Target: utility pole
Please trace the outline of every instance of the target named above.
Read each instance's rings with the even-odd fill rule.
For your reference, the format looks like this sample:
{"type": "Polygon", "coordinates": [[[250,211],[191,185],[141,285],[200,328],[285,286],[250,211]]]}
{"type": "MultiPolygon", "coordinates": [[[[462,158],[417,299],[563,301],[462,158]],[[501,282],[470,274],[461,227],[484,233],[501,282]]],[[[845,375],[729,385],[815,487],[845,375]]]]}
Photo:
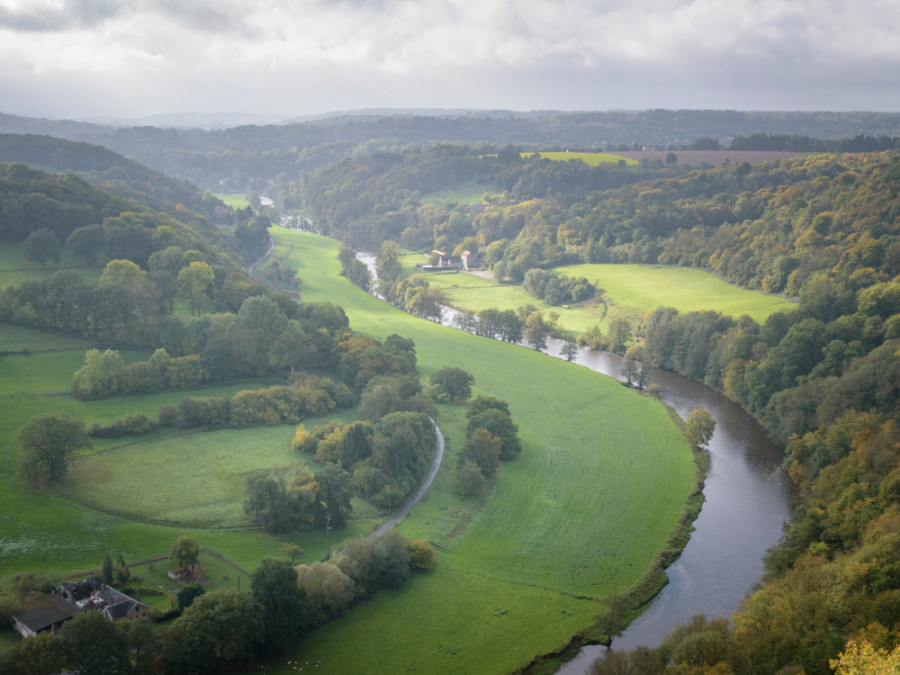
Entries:
{"type": "Polygon", "coordinates": [[[330,514],[326,512],[325,520],[326,528],[326,560],[330,559],[330,514]]]}

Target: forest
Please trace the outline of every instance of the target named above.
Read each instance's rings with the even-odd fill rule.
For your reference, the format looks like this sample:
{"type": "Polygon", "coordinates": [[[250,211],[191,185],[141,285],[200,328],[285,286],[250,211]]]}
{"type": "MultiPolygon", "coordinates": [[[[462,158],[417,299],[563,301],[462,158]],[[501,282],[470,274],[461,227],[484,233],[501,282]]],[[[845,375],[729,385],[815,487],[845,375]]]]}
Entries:
{"type": "Polygon", "coordinates": [[[337,164],[302,181],[308,213],[338,236],[367,243],[392,236],[409,248],[476,251],[499,277],[534,288],[555,265],[573,261],[692,265],[748,288],[800,298],[798,312],[775,314],[763,323],[709,312],[682,315],[659,307],[628,331],[632,357],[689,376],[719,390],[757,418],[785,450],[785,464],[801,495],[782,541],[767,557],[767,585],[747,598],[730,622],[696,620],[676,630],[660,648],[638,658],[615,655],[596,672],[669,672],[675,663],[697,672],[769,673],[796,666],[808,673],[831,673],[829,663],[849,640],[866,640],[886,651],[895,647],[900,616],[900,578],[894,571],[898,554],[897,508],[900,347],[900,238],[900,157],[895,153],[819,154],[757,165],[629,170],[616,167],[571,166],[513,155],[468,156],[458,148],[440,148],[427,153],[373,157],[337,164]],[[439,173],[449,182],[478,184],[486,196],[477,204],[427,201],[429,172],[439,173]]]}
{"type": "MultiPolygon", "coordinates": [[[[604,339],[636,360],[680,373],[715,388],[753,415],[785,450],[784,464],[799,494],[782,541],[766,556],[767,577],[730,618],[697,617],[674,630],[658,648],[610,655],[595,672],[831,673],[831,663],[846,646],[864,641],[887,653],[900,642],[900,429],[900,159],[889,117],[854,144],[828,141],[786,121],[737,120],[723,113],[720,122],[739,146],[815,153],[762,163],[694,167],[643,161],[637,168],[615,163],[597,166],[523,156],[525,131],[488,143],[424,142],[436,120],[403,118],[381,123],[379,141],[339,134],[338,123],[318,122],[317,133],[334,135],[324,147],[301,138],[311,127],[285,131],[285,144],[297,143],[269,189],[281,211],[298,211],[319,229],[355,248],[470,251],[503,283],[524,284],[538,301],[579,303],[600,292],[586,280],[555,276],[553,267],[580,262],[686,266],[707,270],[738,286],[798,299],[799,311],[774,314],[761,324],[747,317],[655,308],[614,340],[604,339]],[[467,192],[473,198],[455,201],[437,195],[450,188],[467,192]]],[[[341,308],[320,303],[297,303],[246,276],[239,264],[257,258],[268,234],[266,216],[229,209],[206,193],[192,190],[193,207],[158,211],[124,183],[103,191],[86,183],[101,176],[54,176],[11,163],[0,173],[0,239],[23,243],[36,262],[52,259],[62,245],[87,263],[110,260],[96,282],[66,272],[0,290],[0,321],[97,338],[119,346],[157,349],[150,361],[125,365],[110,354],[89,352],[72,382],[75,395],[92,398],[226,379],[234,375],[284,375],[295,369],[338,379],[344,388],[299,375],[284,388],[321,389],[333,404],[366,398],[385,376],[408,377],[415,369],[414,351],[399,337],[381,342],[353,335],[341,308]],[[189,303],[191,316],[171,316],[174,301],[189,303]],[[209,218],[230,218],[230,227],[215,227],[209,218]]],[[[338,475],[377,502],[395,504],[382,473],[390,463],[378,459],[394,424],[426,436],[428,404],[413,385],[392,410],[361,425],[309,431],[315,444],[301,436],[296,448],[329,457],[354,479],[338,475]]],[[[229,168],[243,185],[249,142],[265,153],[287,153],[266,147],[269,128],[244,128],[211,136],[199,131],[129,130],[118,134],[118,149],[138,148],[140,138],[158,138],[161,155],[177,144],[229,168]]],[[[193,401],[180,410],[187,423],[256,424],[294,393],[274,389],[241,403],[193,401]]],[[[384,278],[389,299],[427,318],[441,299],[415,278],[403,279],[396,272],[384,278]]],[[[269,513],[263,497],[309,484],[303,475],[281,483],[275,474],[258,474],[247,513],[269,513]]],[[[503,456],[486,442],[467,459],[488,479],[503,456]]],[[[423,458],[411,454],[392,478],[406,493],[421,475],[423,458]]],[[[285,509],[289,520],[321,520],[322,513],[295,505],[285,509]]],[[[654,115],[648,112],[632,133],[653,143],[654,115]]],[[[369,282],[347,251],[341,258],[361,286],[369,282]]],[[[39,163],[50,161],[33,139],[23,145],[39,163]]],[[[187,162],[186,158],[148,160],[158,170],[187,162]]],[[[521,337],[522,321],[489,332],[521,337]]],[[[376,118],[346,122],[353,131],[380,124],[376,118]]],[[[457,122],[476,128],[500,123],[475,117],[457,122]]],[[[596,119],[567,129],[584,133],[596,119]]],[[[298,423],[299,407],[282,418],[298,423]]],[[[521,119],[509,124],[530,127],[538,121],[521,119]]],[[[3,137],[4,147],[15,148],[19,140],[3,137]]]]}

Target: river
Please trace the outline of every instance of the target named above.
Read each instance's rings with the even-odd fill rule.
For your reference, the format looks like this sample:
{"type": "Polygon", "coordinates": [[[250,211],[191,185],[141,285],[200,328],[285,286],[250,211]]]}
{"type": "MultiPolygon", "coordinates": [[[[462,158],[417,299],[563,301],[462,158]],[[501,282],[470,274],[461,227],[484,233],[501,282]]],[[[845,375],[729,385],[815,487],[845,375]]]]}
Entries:
{"type": "MultiPolygon", "coordinates": [[[[714,390],[671,372],[650,368],[648,382],[660,386],[662,399],[684,418],[695,408],[703,407],[718,421],[708,448],[710,461],[704,489],[705,500],[691,537],[681,556],[667,571],[669,583],[642,614],[612,644],[613,649],[630,649],[640,645],[655,647],[674,626],[697,614],[728,617],[746,594],[760,579],[764,570],[762,560],[764,553],[780,539],[783,521],[788,520],[792,481],[781,468],[782,452],[773,445],[762,428],[738,406],[714,390]]],[[[621,379],[622,357],[581,348],[576,361],[598,372],[621,379]]],[[[606,651],[602,645],[591,645],[583,648],[577,657],[558,670],[557,675],[581,675],[606,651]]],[[[558,354],[563,342],[551,339],[548,343],[548,353],[558,354]]]]}
{"type": "MultiPolygon", "coordinates": [[[[709,465],[704,488],[705,500],[688,543],[678,560],[667,569],[669,583],[642,614],[620,635],[614,638],[611,648],[625,650],[641,645],[655,647],[674,626],[697,614],[727,617],[736,609],[740,601],[760,579],[764,571],[762,560],[766,550],[778,542],[782,532],[782,525],[790,516],[791,481],[781,467],[783,454],[770,440],[760,425],[738,406],[716,391],[674,373],[648,367],[646,385],[659,385],[661,399],[685,419],[694,408],[705,408],[717,421],[715,432],[708,445],[709,465]]],[[[600,352],[581,347],[574,362],[621,381],[622,357],[608,352],[600,352]]],[[[582,675],[607,649],[600,645],[587,645],[576,657],[558,670],[556,675],[582,675]]],[[[563,341],[549,338],[546,353],[558,357],[563,341]]],[[[452,325],[457,311],[446,308],[442,323],[452,325]]],[[[367,264],[374,273],[374,255],[358,254],[358,258],[367,264]]]]}

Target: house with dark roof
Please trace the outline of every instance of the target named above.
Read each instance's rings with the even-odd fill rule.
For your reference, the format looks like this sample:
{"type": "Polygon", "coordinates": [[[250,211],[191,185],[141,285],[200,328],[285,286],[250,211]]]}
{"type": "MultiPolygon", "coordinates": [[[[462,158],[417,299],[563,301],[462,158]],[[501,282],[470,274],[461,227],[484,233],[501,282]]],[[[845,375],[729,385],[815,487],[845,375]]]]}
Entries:
{"type": "Polygon", "coordinates": [[[11,615],[13,626],[23,637],[33,637],[42,632],[50,631],[55,635],[63,623],[71,618],[77,611],[74,605],[58,595],[50,594],[30,599],[16,612],[11,615]]]}
{"type": "Polygon", "coordinates": [[[145,605],[95,578],[91,578],[76,582],[68,582],[60,585],[60,591],[63,597],[72,602],[78,611],[98,610],[110,620],[114,621],[124,618],[132,618],[149,615],[149,610],[145,605]]]}

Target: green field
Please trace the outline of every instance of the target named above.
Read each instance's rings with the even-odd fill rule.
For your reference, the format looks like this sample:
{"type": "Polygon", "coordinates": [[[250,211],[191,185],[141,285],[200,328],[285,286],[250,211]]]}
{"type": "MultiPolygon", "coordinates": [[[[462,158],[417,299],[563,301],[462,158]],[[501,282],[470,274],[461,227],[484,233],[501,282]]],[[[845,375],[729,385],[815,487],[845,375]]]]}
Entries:
{"type": "Polygon", "coordinates": [[[638,160],[611,153],[598,153],[578,152],[558,151],[556,152],[542,152],[532,153],[526,152],[520,153],[522,157],[530,157],[536,155],[554,161],[567,161],[580,160],[589,166],[598,166],[602,164],[614,164],[621,161],[628,165],[634,166],[639,164],[638,160]]]}
{"type": "MultiPolygon", "coordinates": [[[[525,448],[519,461],[504,464],[490,500],[465,530],[466,513],[452,492],[453,463],[445,461],[432,492],[401,526],[403,535],[431,539],[445,548],[439,571],[442,586],[471,589],[473,602],[461,591],[444,598],[436,635],[423,628],[409,632],[417,614],[432,606],[435,580],[422,578],[400,593],[379,595],[370,609],[358,610],[311,638],[320,672],[356,672],[363,657],[383,672],[402,672],[414,666],[426,672],[445,672],[447,655],[433,645],[455,646],[452,672],[484,672],[485,658],[494,660],[488,671],[507,671],[524,665],[541,653],[563,646],[574,632],[587,629],[602,608],[596,600],[630,588],[644,574],[676,526],[693,485],[694,466],[687,445],[661,405],[587,369],[534,352],[421,321],[362,293],[346,280],[335,280],[337,243],[320,237],[273,228],[277,250],[294,246],[293,260],[304,277],[303,298],[308,301],[329,299],[345,308],[355,330],[381,338],[395,332],[415,340],[420,369],[425,377],[445,365],[458,365],[475,374],[477,392],[490,393],[508,401],[525,448]],[[517,594],[535,593],[535,586],[556,599],[536,601],[531,610],[517,609],[514,638],[509,636],[510,625],[491,621],[473,629],[470,624],[471,602],[494,611],[529,601],[517,594]],[[547,621],[546,608],[573,602],[572,594],[587,596],[589,609],[568,610],[578,617],[561,631],[555,620],[547,621]],[[508,645],[508,651],[487,654],[464,649],[475,631],[483,642],[508,645]],[[451,526],[440,514],[459,511],[460,526],[451,526]],[[352,640],[355,650],[343,649],[352,640]]],[[[450,437],[451,448],[462,441],[461,425],[451,418],[450,437]]],[[[306,646],[290,657],[307,659],[306,646]]]]}
{"type": "Polygon", "coordinates": [[[40,281],[48,278],[58,271],[66,269],[73,269],[85,277],[92,279],[98,279],[103,269],[96,267],[86,267],[82,261],[74,257],[66,247],[62,249],[60,262],[57,264],[50,261],[43,265],[27,260],[20,244],[7,244],[0,247],[0,287],[9,284],[17,285],[27,281],[40,281]]]}
{"type": "MultiPolygon", "coordinates": [[[[255,471],[275,465],[305,466],[313,472],[319,469],[314,462],[292,450],[290,446],[295,431],[291,425],[236,430],[228,428],[211,431],[192,431],[115,440],[111,446],[78,462],[69,473],[59,489],[66,496],[101,510],[115,510],[121,515],[143,521],[190,527],[251,527],[242,509],[246,478],[255,471]]],[[[323,418],[304,421],[308,428],[327,421],[323,418]]],[[[364,501],[355,504],[357,512],[366,510],[364,501]]],[[[350,422],[351,410],[338,418],[350,422]]],[[[362,524],[370,529],[376,524],[374,520],[362,524]]]]}
{"type": "Polygon", "coordinates": [[[224,202],[226,206],[228,206],[234,209],[241,209],[250,205],[245,195],[240,194],[220,193],[214,193],[214,196],[224,202]]]}
{"type": "MultiPolygon", "coordinates": [[[[574,336],[597,324],[606,325],[611,318],[628,318],[636,329],[648,310],[664,306],[673,307],[681,312],[713,310],[736,317],[746,314],[761,324],[774,312],[796,309],[797,304],[782,297],[754,292],[725,283],[710,273],[691,268],[636,265],[586,264],[554,268],[560,274],[584,277],[602,289],[608,303],[608,309],[601,303],[566,308],[548,306],[529,295],[519,285],[499,284],[488,274],[453,272],[429,274],[427,278],[431,284],[442,288],[450,306],[473,314],[486,308],[513,309],[530,304],[544,310],[558,312],[560,329],[574,336]]],[[[404,257],[404,265],[410,269],[421,256],[404,257]]]]}
{"type": "MultiPolygon", "coordinates": [[[[439,421],[449,443],[444,465],[427,497],[400,526],[404,536],[429,539],[441,550],[437,572],[416,578],[403,590],[382,594],[310,638],[293,656],[319,659],[321,672],[365,671],[370,663],[380,672],[418,669],[430,672],[501,672],[521,667],[542,654],[560,648],[604,613],[603,598],[625,591],[641,580],[678,524],[694,482],[694,465],[687,445],[661,405],[587,369],[545,355],[421,321],[367,295],[338,276],[337,241],[273,227],[280,255],[289,255],[304,279],[304,301],[327,300],[345,307],[355,331],[381,338],[395,332],[414,339],[423,377],[446,365],[459,365],[476,375],[476,390],[508,400],[525,449],[519,461],[505,464],[488,502],[462,501],[453,490],[455,455],[464,440],[464,408],[441,405],[439,421]]],[[[84,342],[0,325],[0,334],[10,346],[40,344],[44,352],[0,357],[3,415],[0,425],[0,576],[26,569],[63,575],[97,568],[106,552],[133,560],[164,553],[176,535],[186,532],[250,569],[290,541],[307,551],[300,563],[322,558],[326,546],[321,532],[275,537],[244,528],[240,487],[248,472],[277,463],[304,461],[288,451],[293,425],[160,435],[100,441],[82,455],[60,487],[46,492],[28,490],[15,478],[15,432],[30,415],[49,410],[65,412],[89,422],[107,423],[135,410],[154,416],[162,406],[188,395],[227,395],[260,382],[89,402],[73,400],[67,393],[72,374],[83,362],[84,342]]],[[[371,531],[384,516],[357,502],[354,521],[331,542],[371,531]]],[[[126,361],[147,357],[141,352],[123,352],[126,361]]]]}

